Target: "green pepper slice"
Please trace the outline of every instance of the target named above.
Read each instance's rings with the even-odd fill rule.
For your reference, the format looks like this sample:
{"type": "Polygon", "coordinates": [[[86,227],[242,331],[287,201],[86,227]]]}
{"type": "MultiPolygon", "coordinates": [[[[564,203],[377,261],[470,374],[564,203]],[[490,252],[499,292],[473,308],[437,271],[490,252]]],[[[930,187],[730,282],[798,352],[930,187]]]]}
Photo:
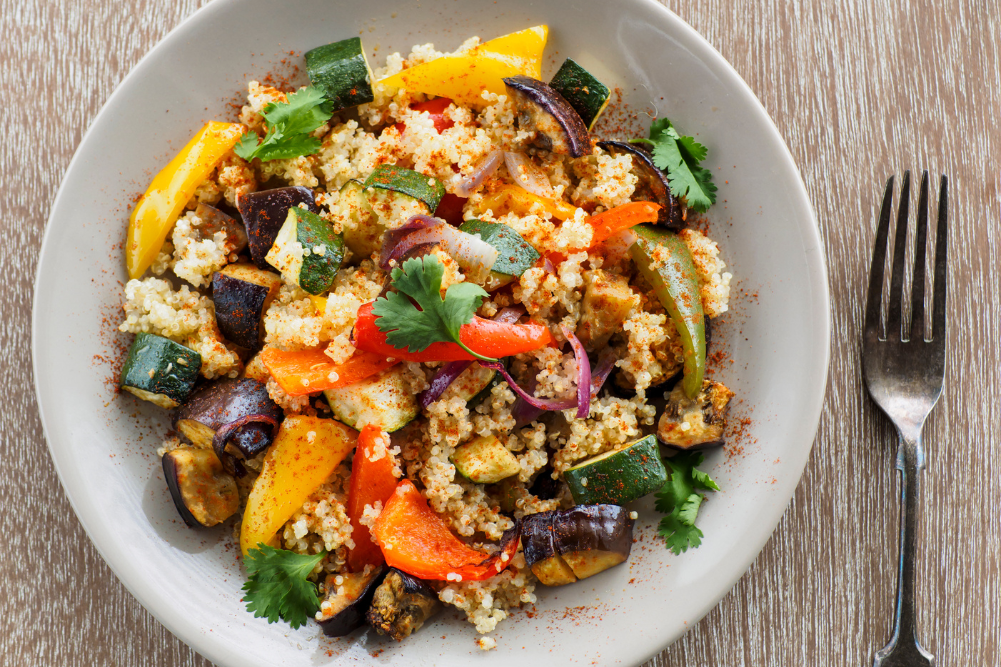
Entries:
{"type": "Polygon", "coordinates": [[[702,386],[706,363],[705,323],[697,273],[690,252],[685,244],[675,233],[643,223],[632,228],[638,238],[630,248],[630,253],[639,271],[653,287],[655,292],[674,323],[681,338],[684,358],[683,390],[689,398],[695,398],[702,386]]]}

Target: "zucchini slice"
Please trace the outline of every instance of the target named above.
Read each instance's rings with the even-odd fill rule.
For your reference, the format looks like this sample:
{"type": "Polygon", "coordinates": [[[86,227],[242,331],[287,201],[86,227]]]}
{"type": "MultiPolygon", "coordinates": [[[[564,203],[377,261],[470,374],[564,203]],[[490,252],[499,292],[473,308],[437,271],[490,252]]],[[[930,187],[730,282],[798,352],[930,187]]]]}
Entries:
{"type": "Polygon", "coordinates": [[[197,379],[201,365],[201,357],[199,353],[166,338],[148,333],[138,333],[131,347],[121,371],[121,387],[136,396],[166,409],[172,409],[185,400],[191,392],[197,379]]]}
{"type": "Polygon", "coordinates": [[[422,202],[427,207],[426,214],[431,214],[436,210],[445,191],[444,185],[435,177],[427,176],[413,170],[393,165],[380,165],[365,181],[364,186],[367,196],[378,213],[378,203],[373,200],[390,193],[396,193],[391,199],[395,202],[399,196],[405,197],[422,202]]]}
{"type": "Polygon", "coordinates": [[[343,215],[343,238],[345,243],[355,256],[366,259],[381,249],[381,239],[385,229],[364,195],[362,183],[356,180],[350,180],[341,188],[337,204],[343,215]]]}
{"type": "Polygon", "coordinates": [[[564,472],[564,477],[575,503],[579,505],[602,504],[622,505],[662,488],[667,483],[667,472],[660,455],[656,436],[649,435],[620,450],[605,453],[580,463],[564,472]]]}
{"type": "Polygon", "coordinates": [[[373,101],[372,74],[359,37],[353,37],[341,41],[315,48],[305,53],[307,73],[312,84],[320,88],[332,103],[334,111],[348,108],[373,101]]]}
{"type": "Polygon", "coordinates": [[[499,287],[509,282],[515,277],[520,276],[535,264],[540,257],[536,249],[511,227],[501,223],[489,223],[474,218],[463,223],[459,230],[477,236],[498,250],[498,256],[491,269],[488,285],[499,287]]]}
{"type": "Polygon", "coordinates": [[[578,113],[590,132],[600,115],[606,107],[610,98],[610,90],[585,69],[573,60],[568,58],[561,66],[551,81],[549,85],[565,98],[578,113]]]}
{"type": "Polygon", "coordinates": [[[331,224],[314,213],[299,207],[294,207],[289,210],[287,218],[266,257],[267,262],[280,271],[287,283],[299,285],[304,291],[317,296],[328,290],[333,283],[344,257],[344,242],[341,234],[334,234],[331,224]]]}
{"type": "Polygon", "coordinates": [[[419,411],[419,405],[416,398],[404,376],[405,370],[404,365],[396,365],[379,374],[345,387],[325,390],[324,394],[336,418],[343,423],[356,429],[360,429],[368,424],[376,425],[386,432],[392,432],[398,430],[414,419],[419,411]]]}
{"type": "Polygon", "coordinates": [[[520,470],[520,466],[516,458],[495,435],[478,437],[456,448],[451,458],[458,473],[475,483],[492,484],[517,474],[520,470]]]}

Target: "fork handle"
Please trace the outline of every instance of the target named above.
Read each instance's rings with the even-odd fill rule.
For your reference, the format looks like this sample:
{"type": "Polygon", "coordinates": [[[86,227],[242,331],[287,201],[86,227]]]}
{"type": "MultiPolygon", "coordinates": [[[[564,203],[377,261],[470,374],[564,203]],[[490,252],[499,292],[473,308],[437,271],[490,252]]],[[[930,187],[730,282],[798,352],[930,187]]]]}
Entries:
{"type": "Polygon", "coordinates": [[[899,559],[898,579],[894,631],[890,644],[895,645],[901,640],[917,643],[915,616],[915,564],[919,493],[920,489],[920,472],[924,469],[925,463],[920,432],[916,437],[910,438],[901,436],[897,452],[896,467],[900,472],[900,510],[899,559]]]}

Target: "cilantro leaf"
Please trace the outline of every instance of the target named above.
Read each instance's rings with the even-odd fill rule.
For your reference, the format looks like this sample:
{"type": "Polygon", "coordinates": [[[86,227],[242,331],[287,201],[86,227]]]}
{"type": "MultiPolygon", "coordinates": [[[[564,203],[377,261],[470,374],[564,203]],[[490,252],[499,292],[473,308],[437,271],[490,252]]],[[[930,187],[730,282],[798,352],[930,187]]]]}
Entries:
{"type": "Polygon", "coordinates": [[[287,95],[288,102],[272,102],[266,105],[262,111],[267,132],[263,140],[254,132],[245,133],[234,148],[234,153],[247,160],[258,158],[264,161],[293,158],[313,154],[319,150],[322,141],[310,135],[330,118],[333,112],[332,102],[326,100],[320,90],[311,86],[287,95]]]}
{"type": "Polygon", "coordinates": [[[325,555],[325,551],[315,555],[304,555],[259,543],[257,547],[249,549],[244,562],[250,576],[243,586],[248,611],[254,612],[255,617],[266,617],[270,624],[284,619],[295,629],[305,624],[319,609],[320,602],[316,586],[306,578],[325,555]]]}
{"type": "Polygon", "coordinates": [[[720,490],[718,485],[706,472],[697,469],[705,458],[700,452],[690,452],[663,459],[670,471],[670,476],[664,487],[655,494],[655,509],[667,515],[661,519],[658,529],[658,534],[665,539],[666,546],[677,555],[700,545],[703,533],[694,525],[704,497],[698,490],[715,491],[720,490]]]}
{"type": "Polygon", "coordinates": [[[440,291],[445,268],[435,255],[407,259],[400,268],[393,268],[391,286],[398,290],[376,300],[373,306],[377,328],[386,335],[387,342],[394,347],[414,353],[423,351],[436,342],[456,343],[476,358],[486,361],[497,361],[472,351],[460,339],[459,333],[462,325],[469,323],[487,294],[481,287],[471,283],[459,283],[449,286],[443,300],[440,291]]]}
{"type": "Polygon", "coordinates": [[[684,198],[688,206],[699,212],[705,212],[716,200],[717,187],[712,181],[712,175],[710,171],[698,165],[707,157],[708,149],[692,137],[680,135],[666,117],[654,121],[651,125],[649,139],[634,139],[631,143],[644,143],[652,146],[652,158],[655,165],[666,172],[671,191],[675,197],[684,198]]]}

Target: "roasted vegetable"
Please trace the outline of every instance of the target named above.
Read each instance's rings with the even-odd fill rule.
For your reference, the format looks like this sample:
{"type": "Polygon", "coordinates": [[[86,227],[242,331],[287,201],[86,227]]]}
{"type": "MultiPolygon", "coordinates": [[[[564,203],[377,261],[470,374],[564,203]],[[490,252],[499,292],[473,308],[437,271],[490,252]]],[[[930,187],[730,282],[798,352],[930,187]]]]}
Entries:
{"type": "Polygon", "coordinates": [[[655,165],[649,152],[636,145],[618,141],[603,141],[597,143],[597,146],[612,154],[629,154],[633,160],[633,172],[639,179],[633,199],[649,200],[662,206],[656,223],[673,231],[679,231],[686,225],[681,203],[672,195],[667,175],[655,165]]]}
{"type": "Polygon", "coordinates": [[[516,474],[521,470],[517,459],[495,435],[478,436],[456,448],[451,458],[458,473],[475,483],[486,484],[492,484],[516,474]]]}
{"type": "Polygon", "coordinates": [[[395,218],[394,212],[401,209],[395,205],[399,200],[420,202],[424,208],[423,213],[429,214],[435,211],[445,191],[444,185],[436,178],[399,166],[383,164],[377,167],[364,183],[364,193],[373,209],[385,223],[395,218]]]}
{"type": "Polygon", "coordinates": [[[308,210],[314,213],[319,213],[313,191],[306,187],[294,186],[249,193],[239,199],[239,210],[244,222],[248,236],[250,253],[255,264],[261,269],[270,269],[266,257],[288,216],[289,209],[304,204],[308,210]]]}
{"type": "Polygon", "coordinates": [[[240,534],[240,545],[244,556],[260,542],[274,547],[277,541],[276,534],[281,527],[303,504],[312,492],[323,483],[356,445],[357,432],[334,420],[302,415],[289,416],[282,424],[273,445],[266,454],[260,475],[255,481],[248,498],[240,534]]]}
{"type": "Polygon", "coordinates": [[[515,76],[503,79],[507,90],[517,108],[519,129],[528,132],[535,132],[534,142],[538,147],[559,154],[567,154],[575,158],[590,154],[592,150],[591,142],[587,127],[575,109],[555,90],[546,83],[527,76],[515,76]]]}
{"type": "Polygon", "coordinates": [[[567,101],[578,113],[590,131],[600,115],[607,105],[610,98],[611,91],[589,72],[573,60],[568,58],[561,66],[550,82],[550,86],[564,97],[567,101]]]}
{"type": "Polygon", "coordinates": [[[207,123],[154,179],[130,216],[126,245],[126,262],[129,278],[138,279],[154,261],[173,225],[198,186],[206,179],[218,163],[233,147],[239,139],[245,128],[240,124],[211,121],[207,123]]]}
{"type": "Polygon", "coordinates": [[[336,388],[348,387],[373,376],[395,365],[397,361],[387,359],[385,356],[358,350],[342,364],[335,364],[323,349],[311,349],[286,352],[269,346],[262,350],[260,357],[270,376],[274,378],[285,392],[293,396],[301,396],[336,388]]]}
{"type": "Polygon", "coordinates": [[[328,575],[325,581],[326,596],[320,605],[320,615],[316,619],[326,636],[343,637],[365,624],[366,616],[376,591],[387,573],[386,567],[379,566],[366,568],[359,572],[328,575]],[[342,583],[337,583],[338,578],[342,583]]]}
{"type": "Polygon", "coordinates": [[[583,461],[565,471],[564,476],[574,500],[578,505],[586,505],[607,503],[623,505],[662,488],[667,481],[667,472],[661,459],[656,437],[649,435],[619,450],[610,451],[583,461]]]}
{"type": "Polygon", "coordinates": [[[138,333],[123,364],[120,381],[121,387],[141,399],[146,400],[166,409],[174,408],[190,394],[198,378],[202,357],[196,352],[164,337],[146,333],[138,333]]]}
{"type": "Polygon", "coordinates": [[[264,384],[252,379],[224,379],[196,392],[176,411],[173,421],[174,428],[198,447],[215,449],[227,471],[238,474],[244,472],[239,459],[249,459],[263,451],[271,444],[278,424],[283,418],[283,411],[270,397],[264,384]]]}
{"type": "Polygon", "coordinates": [[[330,290],[344,257],[344,242],[341,234],[335,233],[331,224],[314,213],[298,207],[292,207],[270,250],[266,254],[266,261],[281,272],[286,283],[297,285],[309,294],[318,295],[330,290]]]}
{"type": "Polygon", "coordinates": [[[563,221],[573,218],[577,210],[574,205],[564,201],[538,196],[517,185],[503,185],[495,191],[484,195],[480,205],[481,210],[493,210],[494,216],[498,218],[508,213],[515,213],[522,217],[532,214],[532,209],[537,206],[541,206],[543,210],[557,220],[563,221]]]}
{"type": "Polygon", "coordinates": [[[370,608],[367,613],[367,621],[380,634],[386,634],[397,641],[401,641],[421,628],[428,619],[439,610],[440,604],[437,594],[428,583],[395,568],[390,568],[382,583],[375,591],[370,608]]]}
{"type": "Polygon", "coordinates": [[[418,404],[407,380],[407,371],[401,366],[393,366],[349,385],[325,390],[324,394],[336,419],[352,427],[358,429],[370,424],[389,432],[398,430],[414,419],[419,411],[418,404]]]}
{"type": "Polygon", "coordinates": [[[239,510],[239,496],[236,483],[233,477],[225,472],[219,459],[212,450],[193,447],[182,447],[166,452],[162,458],[162,467],[171,496],[181,517],[189,527],[202,526],[209,527],[220,524],[239,510]]]}
{"type": "Polygon", "coordinates": [[[608,273],[600,269],[584,272],[584,293],[581,303],[581,317],[575,333],[588,351],[594,351],[605,347],[611,336],[619,330],[631,311],[639,306],[640,298],[630,287],[626,277],[608,273]]]}
{"type": "Polygon", "coordinates": [[[456,55],[447,55],[407,69],[380,81],[383,86],[449,98],[461,105],[481,108],[488,103],[482,96],[484,90],[499,94],[505,94],[503,78],[521,74],[538,78],[541,74],[542,53],[547,41],[548,27],[543,24],[496,38],[456,55]]]}
{"type": "Polygon", "coordinates": [[[226,235],[226,243],[233,248],[232,253],[239,253],[246,249],[248,242],[248,236],[242,223],[231,216],[212,206],[200,202],[195,209],[195,215],[201,220],[201,224],[196,228],[198,240],[213,239],[217,233],[222,232],[226,235]]]}
{"type": "Polygon", "coordinates": [[[259,349],[263,331],[263,317],[279,290],[282,278],[271,272],[262,270],[249,263],[229,264],[213,275],[212,286],[212,299],[214,303],[216,318],[220,331],[226,339],[237,345],[252,351],[259,349]]]}
{"type": "Polygon", "coordinates": [[[402,479],[373,525],[372,538],[380,547],[388,565],[425,579],[433,580],[478,581],[492,577],[507,567],[517,550],[519,542],[518,524],[503,535],[499,550],[491,556],[472,549],[453,535],[444,519],[428,506],[427,501],[410,480],[402,479]]]}
{"type": "Polygon", "coordinates": [[[557,510],[525,516],[522,522],[525,560],[542,583],[549,586],[561,585],[591,576],[625,561],[631,551],[633,522],[627,510],[618,505],[579,505],[568,510],[557,510]]]}
{"type": "Polygon", "coordinates": [[[372,87],[372,75],[360,38],[356,36],[307,51],[304,56],[308,75],[312,84],[322,90],[326,98],[332,102],[334,111],[348,108],[370,102],[374,99],[372,87]]]}
{"type": "Polygon", "coordinates": [[[484,286],[490,292],[510,282],[535,265],[540,256],[536,249],[512,228],[505,224],[484,222],[475,218],[464,222],[459,230],[479,237],[498,250],[498,255],[490,271],[490,276],[484,286]]]}
{"type": "Polygon", "coordinates": [[[684,242],[676,234],[644,224],[633,227],[638,239],[630,248],[630,253],[638,270],[653,287],[656,294],[670,316],[681,338],[684,358],[684,374],[682,385],[687,396],[694,398],[702,385],[706,361],[704,314],[701,298],[699,280],[691,254],[684,242]]]}
{"type": "Polygon", "coordinates": [[[353,254],[363,259],[368,258],[379,251],[381,247],[381,238],[385,229],[369,203],[367,198],[364,194],[362,183],[356,180],[349,180],[340,190],[337,204],[343,214],[343,236],[344,242],[353,254]]]}
{"type": "Polygon", "coordinates": [[[682,450],[694,450],[705,449],[723,445],[726,422],[725,414],[734,393],[721,383],[705,380],[697,397],[693,399],[689,398],[680,385],[672,391],[658,423],[657,436],[664,444],[672,448],[682,450]]]}
{"type": "Polygon", "coordinates": [[[388,452],[391,446],[390,435],[371,424],[361,429],[355,455],[352,461],[352,469],[345,509],[352,526],[352,536],[355,546],[348,552],[347,565],[352,572],[361,571],[366,566],[379,566],[385,562],[382,552],[372,539],[369,528],[360,521],[367,505],[373,507],[380,503],[384,505],[392,495],[397,485],[397,478],[394,472],[394,457],[388,452]]]}

